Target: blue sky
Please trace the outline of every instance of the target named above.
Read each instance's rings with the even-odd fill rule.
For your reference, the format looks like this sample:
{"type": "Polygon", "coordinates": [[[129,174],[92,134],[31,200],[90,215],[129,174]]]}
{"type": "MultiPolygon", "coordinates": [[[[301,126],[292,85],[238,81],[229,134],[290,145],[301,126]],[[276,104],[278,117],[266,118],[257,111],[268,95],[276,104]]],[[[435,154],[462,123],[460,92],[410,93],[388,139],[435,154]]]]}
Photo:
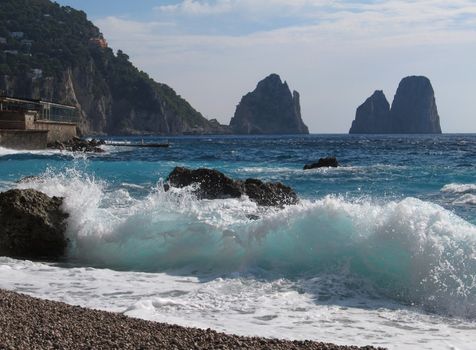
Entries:
{"type": "Polygon", "coordinates": [[[379,0],[369,1],[347,0],[127,0],[104,1],[92,0],[58,0],[60,4],[84,10],[105,35],[112,48],[125,50],[136,65],[157,80],[168,84],[208,118],[216,118],[224,123],[228,123],[242,95],[253,89],[258,81],[271,73],[278,73],[294,89],[301,93],[303,119],[313,132],[347,132],[354,117],[356,107],[377,89],[383,89],[390,103],[401,78],[410,75],[427,75],[433,83],[444,132],[476,132],[476,0],[379,0]]]}

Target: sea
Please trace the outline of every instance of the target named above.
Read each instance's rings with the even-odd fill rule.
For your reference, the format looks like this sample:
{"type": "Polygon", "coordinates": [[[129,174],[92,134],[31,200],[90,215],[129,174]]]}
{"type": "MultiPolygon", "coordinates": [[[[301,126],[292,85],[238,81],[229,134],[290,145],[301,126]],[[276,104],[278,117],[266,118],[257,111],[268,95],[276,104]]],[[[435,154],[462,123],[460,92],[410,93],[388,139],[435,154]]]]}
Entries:
{"type": "Polygon", "coordinates": [[[111,137],[106,141],[124,144],[120,146],[105,145],[103,154],[87,154],[56,151],[22,151],[0,148],[0,191],[16,188],[34,188],[52,196],[64,197],[63,207],[70,215],[67,220],[68,252],[64,261],[57,263],[38,262],[0,257],[0,287],[38,297],[86,307],[112,311],[143,319],[217,330],[242,335],[303,340],[307,339],[350,345],[372,345],[395,349],[476,349],[476,134],[447,135],[359,135],[253,136],[111,137]],[[211,200],[197,200],[191,188],[163,190],[168,174],[177,166],[216,169],[235,179],[257,178],[291,186],[299,195],[300,203],[282,208],[258,206],[247,198],[211,200]],[[327,156],[336,156],[342,167],[303,170],[303,165],[327,156]],[[135,148],[127,144],[167,142],[170,148],[135,148]]]}

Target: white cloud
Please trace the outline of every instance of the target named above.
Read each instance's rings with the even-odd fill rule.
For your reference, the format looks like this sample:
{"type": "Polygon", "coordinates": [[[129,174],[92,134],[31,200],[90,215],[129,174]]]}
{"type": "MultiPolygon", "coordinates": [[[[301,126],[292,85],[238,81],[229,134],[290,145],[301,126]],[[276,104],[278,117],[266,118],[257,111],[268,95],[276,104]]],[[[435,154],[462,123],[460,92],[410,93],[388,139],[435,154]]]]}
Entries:
{"type": "Polygon", "coordinates": [[[187,14],[198,15],[202,15],[219,14],[232,11],[234,3],[230,0],[222,0],[215,2],[217,3],[202,2],[194,0],[185,0],[180,3],[172,5],[164,5],[156,7],[155,9],[162,12],[170,13],[174,13],[178,12],[187,14]]]}
{"type": "Polygon", "coordinates": [[[335,0],[235,0],[182,0],[181,2],[171,5],[165,5],[154,7],[159,13],[168,14],[194,16],[201,16],[203,17],[213,15],[230,14],[241,17],[258,20],[261,18],[269,18],[275,16],[287,17],[296,15],[305,17],[308,10],[315,10],[324,7],[335,5],[335,0]]]}

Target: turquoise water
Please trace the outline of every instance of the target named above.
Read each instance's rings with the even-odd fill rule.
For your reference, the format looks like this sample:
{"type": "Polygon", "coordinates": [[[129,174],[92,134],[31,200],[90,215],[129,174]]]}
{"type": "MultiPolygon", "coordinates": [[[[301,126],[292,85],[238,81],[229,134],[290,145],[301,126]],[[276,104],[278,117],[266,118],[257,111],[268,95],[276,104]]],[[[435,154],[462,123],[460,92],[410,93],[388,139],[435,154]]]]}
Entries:
{"type": "MultiPolygon", "coordinates": [[[[64,207],[71,215],[68,221],[68,233],[71,243],[67,258],[69,266],[91,267],[111,270],[198,277],[199,283],[217,283],[217,277],[235,283],[243,278],[254,283],[275,283],[283,279],[293,285],[292,290],[308,294],[311,287],[313,302],[329,305],[350,297],[358,305],[360,296],[366,300],[380,298],[395,308],[417,307],[421,312],[463,320],[474,325],[476,311],[476,135],[466,135],[418,135],[366,136],[332,135],[242,137],[144,137],[144,142],[170,142],[171,148],[163,149],[104,146],[106,153],[86,155],[46,151],[29,152],[0,149],[0,189],[33,187],[52,195],[65,196],[64,207]],[[246,198],[209,201],[198,201],[189,189],[162,191],[162,184],[174,166],[215,168],[236,179],[257,178],[267,181],[279,181],[295,189],[301,199],[300,204],[282,209],[258,207],[246,198]],[[343,167],[302,171],[304,165],[325,156],[336,156],[343,167]],[[26,176],[39,176],[20,185],[14,182],[26,176]],[[334,287],[318,292],[316,278],[323,285],[334,287]]],[[[141,142],[143,138],[115,137],[107,141],[141,142]]],[[[217,286],[214,300],[221,295],[217,286]]]]}

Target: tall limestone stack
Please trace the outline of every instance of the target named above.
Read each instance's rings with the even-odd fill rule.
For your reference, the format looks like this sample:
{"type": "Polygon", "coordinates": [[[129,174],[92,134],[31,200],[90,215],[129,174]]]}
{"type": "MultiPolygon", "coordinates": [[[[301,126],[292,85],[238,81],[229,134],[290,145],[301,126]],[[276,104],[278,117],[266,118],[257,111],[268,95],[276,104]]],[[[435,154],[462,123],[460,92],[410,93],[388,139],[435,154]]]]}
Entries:
{"type": "Polygon", "coordinates": [[[403,79],[400,83],[393,101],[391,109],[382,91],[377,91],[360,106],[357,109],[356,116],[349,133],[354,134],[397,133],[441,133],[440,120],[437,109],[433,88],[429,79],[422,76],[411,76],[403,79]]]}
{"type": "Polygon", "coordinates": [[[395,96],[391,109],[392,131],[394,133],[441,133],[440,120],[437,109],[433,88],[429,79],[422,76],[411,76],[403,79],[400,83],[395,96]]]}
{"type": "Polygon", "coordinates": [[[352,124],[350,131],[351,134],[356,133],[386,133],[388,129],[390,113],[390,106],[382,90],[376,90],[374,94],[365,101],[362,105],[357,108],[356,117],[352,124]]]}
{"type": "Polygon", "coordinates": [[[309,134],[308,128],[301,119],[300,98],[298,91],[291,92],[286,82],[282,82],[278,74],[271,74],[263,80],[259,82],[255,90],[244,96],[236,109],[234,116],[231,120],[230,125],[233,133],[240,134],[309,134]]]}

